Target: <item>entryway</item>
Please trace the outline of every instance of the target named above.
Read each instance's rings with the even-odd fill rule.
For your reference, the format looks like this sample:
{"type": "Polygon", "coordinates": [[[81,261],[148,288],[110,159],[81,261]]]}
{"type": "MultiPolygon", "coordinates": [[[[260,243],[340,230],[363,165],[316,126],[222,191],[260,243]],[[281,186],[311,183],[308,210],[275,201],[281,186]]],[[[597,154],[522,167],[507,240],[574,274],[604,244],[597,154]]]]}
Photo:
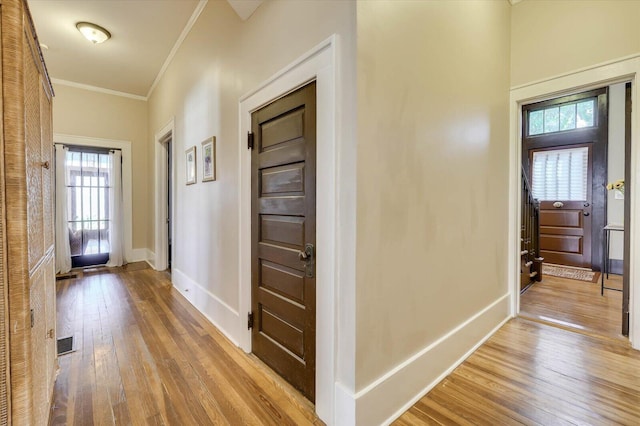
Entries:
{"type": "MultiPolygon", "coordinates": [[[[620,311],[622,304],[622,293],[617,291],[606,291],[603,297],[600,293],[600,283],[592,283],[548,275],[544,275],[542,281],[536,283],[521,295],[521,304],[520,317],[551,324],[558,327],[581,332],[590,335],[622,339],[620,311]]],[[[605,281],[606,285],[613,288],[622,289],[622,277],[618,275],[610,275],[610,279],[605,281]]]]}
{"type": "Polygon", "coordinates": [[[529,193],[528,203],[523,203],[523,246],[531,240],[535,245],[523,247],[522,254],[530,256],[532,251],[539,265],[523,261],[520,315],[579,330],[616,337],[628,334],[628,308],[623,307],[623,295],[628,296],[628,275],[623,275],[623,265],[628,262],[628,247],[623,244],[624,224],[630,222],[624,212],[630,198],[624,199],[625,168],[628,174],[630,155],[630,84],[620,83],[609,86],[522,106],[522,151],[523,201],[529,193]],[[530,274],[526,268],[536,266],[530,274]],[[615,235],[612,229],[623,231],[615,235]]]}

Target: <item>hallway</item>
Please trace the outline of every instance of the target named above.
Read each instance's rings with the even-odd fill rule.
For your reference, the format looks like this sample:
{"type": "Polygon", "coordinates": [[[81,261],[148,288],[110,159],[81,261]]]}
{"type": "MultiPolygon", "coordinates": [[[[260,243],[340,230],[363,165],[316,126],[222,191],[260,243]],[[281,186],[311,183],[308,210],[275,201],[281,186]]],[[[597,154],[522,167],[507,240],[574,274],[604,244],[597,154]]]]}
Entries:
{"type": "MultiPolygon", "coordinates": [[[[75,336],[75,352],[60,356],[60,372],[55,385],[51,425],[163,424],[168,425],[266,424],[279,425],[323,424],[313,413],[313,406],[251,356],[246,356],[220,333],[171,286],[167,275],[150,269],[144,264],[132,264],[116,272],[87,273],[83,277],[58,281],[58,337],[75,336]]],[[[397,425],[457,424],[478,425],[514,424],[633,424],[640,416],[640,353],[632,350],[627,341],[578,333],[519,318],[510,321],[444,380],[396,421],[397,425]]]]}
{"type": "Polygon", "coordinates": [[[82,278],[57,281],[58,337],[74,336],[74,352],[59,357],[60,371],[54,388],[54,406],[50,423],[54,425],[147,425],[173,425],[254,424],[287,425],[322,424],[315,416],[312,405],[272,376],[260,362],[246,355],[219,332],[171,286],[167,275],[148,268],[146,263],[132,264],[115,273],[104,272],[87,274],[82,278]]]}

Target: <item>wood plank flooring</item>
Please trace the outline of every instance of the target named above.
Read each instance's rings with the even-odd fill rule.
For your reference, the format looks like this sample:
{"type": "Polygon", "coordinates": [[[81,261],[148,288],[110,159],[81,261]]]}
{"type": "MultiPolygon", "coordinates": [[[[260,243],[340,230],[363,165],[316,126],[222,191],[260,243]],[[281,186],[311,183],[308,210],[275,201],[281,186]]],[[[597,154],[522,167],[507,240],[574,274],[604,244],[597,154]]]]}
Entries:
{"type": "Polygon", "coordinates": [[[166,274],[133,265],[114,273],[87,273],[81,278],[58,281],[58,337],[75,336],[74,352],[59,357],[60,371],[54,388],[54,403],[50,420],[51,425],[264,425],[290,425],[323,424],[315,415],[313,406],[274,375],[256,359],[245,354],[229,341],[172,287],[166,274]]]}
{"type": "MultiPolygon", "coordinates": [[[[149,269],[132,266],[115,273],[87,273],[83,278],[58,281],[58,337],[75,336],[75,352],[60,357],[60,372],[54,389],[54,404],[50,424],[57,425],[289,425],[322,424],[316,417],[312,405],[255,359],[235,347],[170,285],[167,275],[149,269]]],[[[509,322],[437,386],[396,421],[396,425],[576,425],[640,425],[640,352],[633,351],[626,340],[608,338],[596,333],[578,333],[539,322],[518,318],[509,322]]]]}
{"type": "Polygon", "coordinates": [[[583,334],[519,318],[510,321],[448,376],[393,424],[400,426],[434,425],[640,425],[640,352],[631,349],[628,342],[583,334]]]}
{"type": "MultiPolygon", "coordinates": [[[[613,338],[625,339],[621,334],[622,292],[610,290],[604,290],[604,297],[600,293],[600,281],[593,283],[562,278],[546,275],[541,282],[534,284],[521,295],[521,304],[520,315],[527,318],[552,323],[558,326],[570,328],[582,332],[613,338]]],[[[622,284],[622,276],[610,274],[605,283],[606,287],[621,288],[622,284]]]]}

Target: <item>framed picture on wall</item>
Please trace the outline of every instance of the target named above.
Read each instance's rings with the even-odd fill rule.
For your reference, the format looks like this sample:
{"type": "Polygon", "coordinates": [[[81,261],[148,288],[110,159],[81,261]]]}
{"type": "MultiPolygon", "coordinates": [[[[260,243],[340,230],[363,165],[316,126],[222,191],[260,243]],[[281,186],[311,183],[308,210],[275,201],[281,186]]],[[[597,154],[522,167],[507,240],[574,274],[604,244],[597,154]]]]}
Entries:
{"type": "Polygon", "coordinates": [[[212,181],[216,180],[216,137],[214,136],[202,142],[202,168],[203,172],[202,178],[202,182],[212,181]]]}
{"type": "Polygon", "coordinates": [[[186,184],[188,185],[196,183],[196,146],[193,146],[185,151],[186,171],[186,184]]]}

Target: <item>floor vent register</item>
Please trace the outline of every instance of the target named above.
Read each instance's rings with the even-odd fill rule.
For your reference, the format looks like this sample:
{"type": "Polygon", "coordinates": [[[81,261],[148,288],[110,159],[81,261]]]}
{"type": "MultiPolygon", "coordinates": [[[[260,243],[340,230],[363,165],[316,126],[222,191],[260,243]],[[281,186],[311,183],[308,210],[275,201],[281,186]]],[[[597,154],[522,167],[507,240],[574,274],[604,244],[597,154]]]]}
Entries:
{"type": "Polygon", "coordinates": [[[73,336],[69,337],[67,337],[58,339],[57,342],[57,352],[58,356],[63,355],[70,353],[74,351],[73,346],[73,336]]]}

